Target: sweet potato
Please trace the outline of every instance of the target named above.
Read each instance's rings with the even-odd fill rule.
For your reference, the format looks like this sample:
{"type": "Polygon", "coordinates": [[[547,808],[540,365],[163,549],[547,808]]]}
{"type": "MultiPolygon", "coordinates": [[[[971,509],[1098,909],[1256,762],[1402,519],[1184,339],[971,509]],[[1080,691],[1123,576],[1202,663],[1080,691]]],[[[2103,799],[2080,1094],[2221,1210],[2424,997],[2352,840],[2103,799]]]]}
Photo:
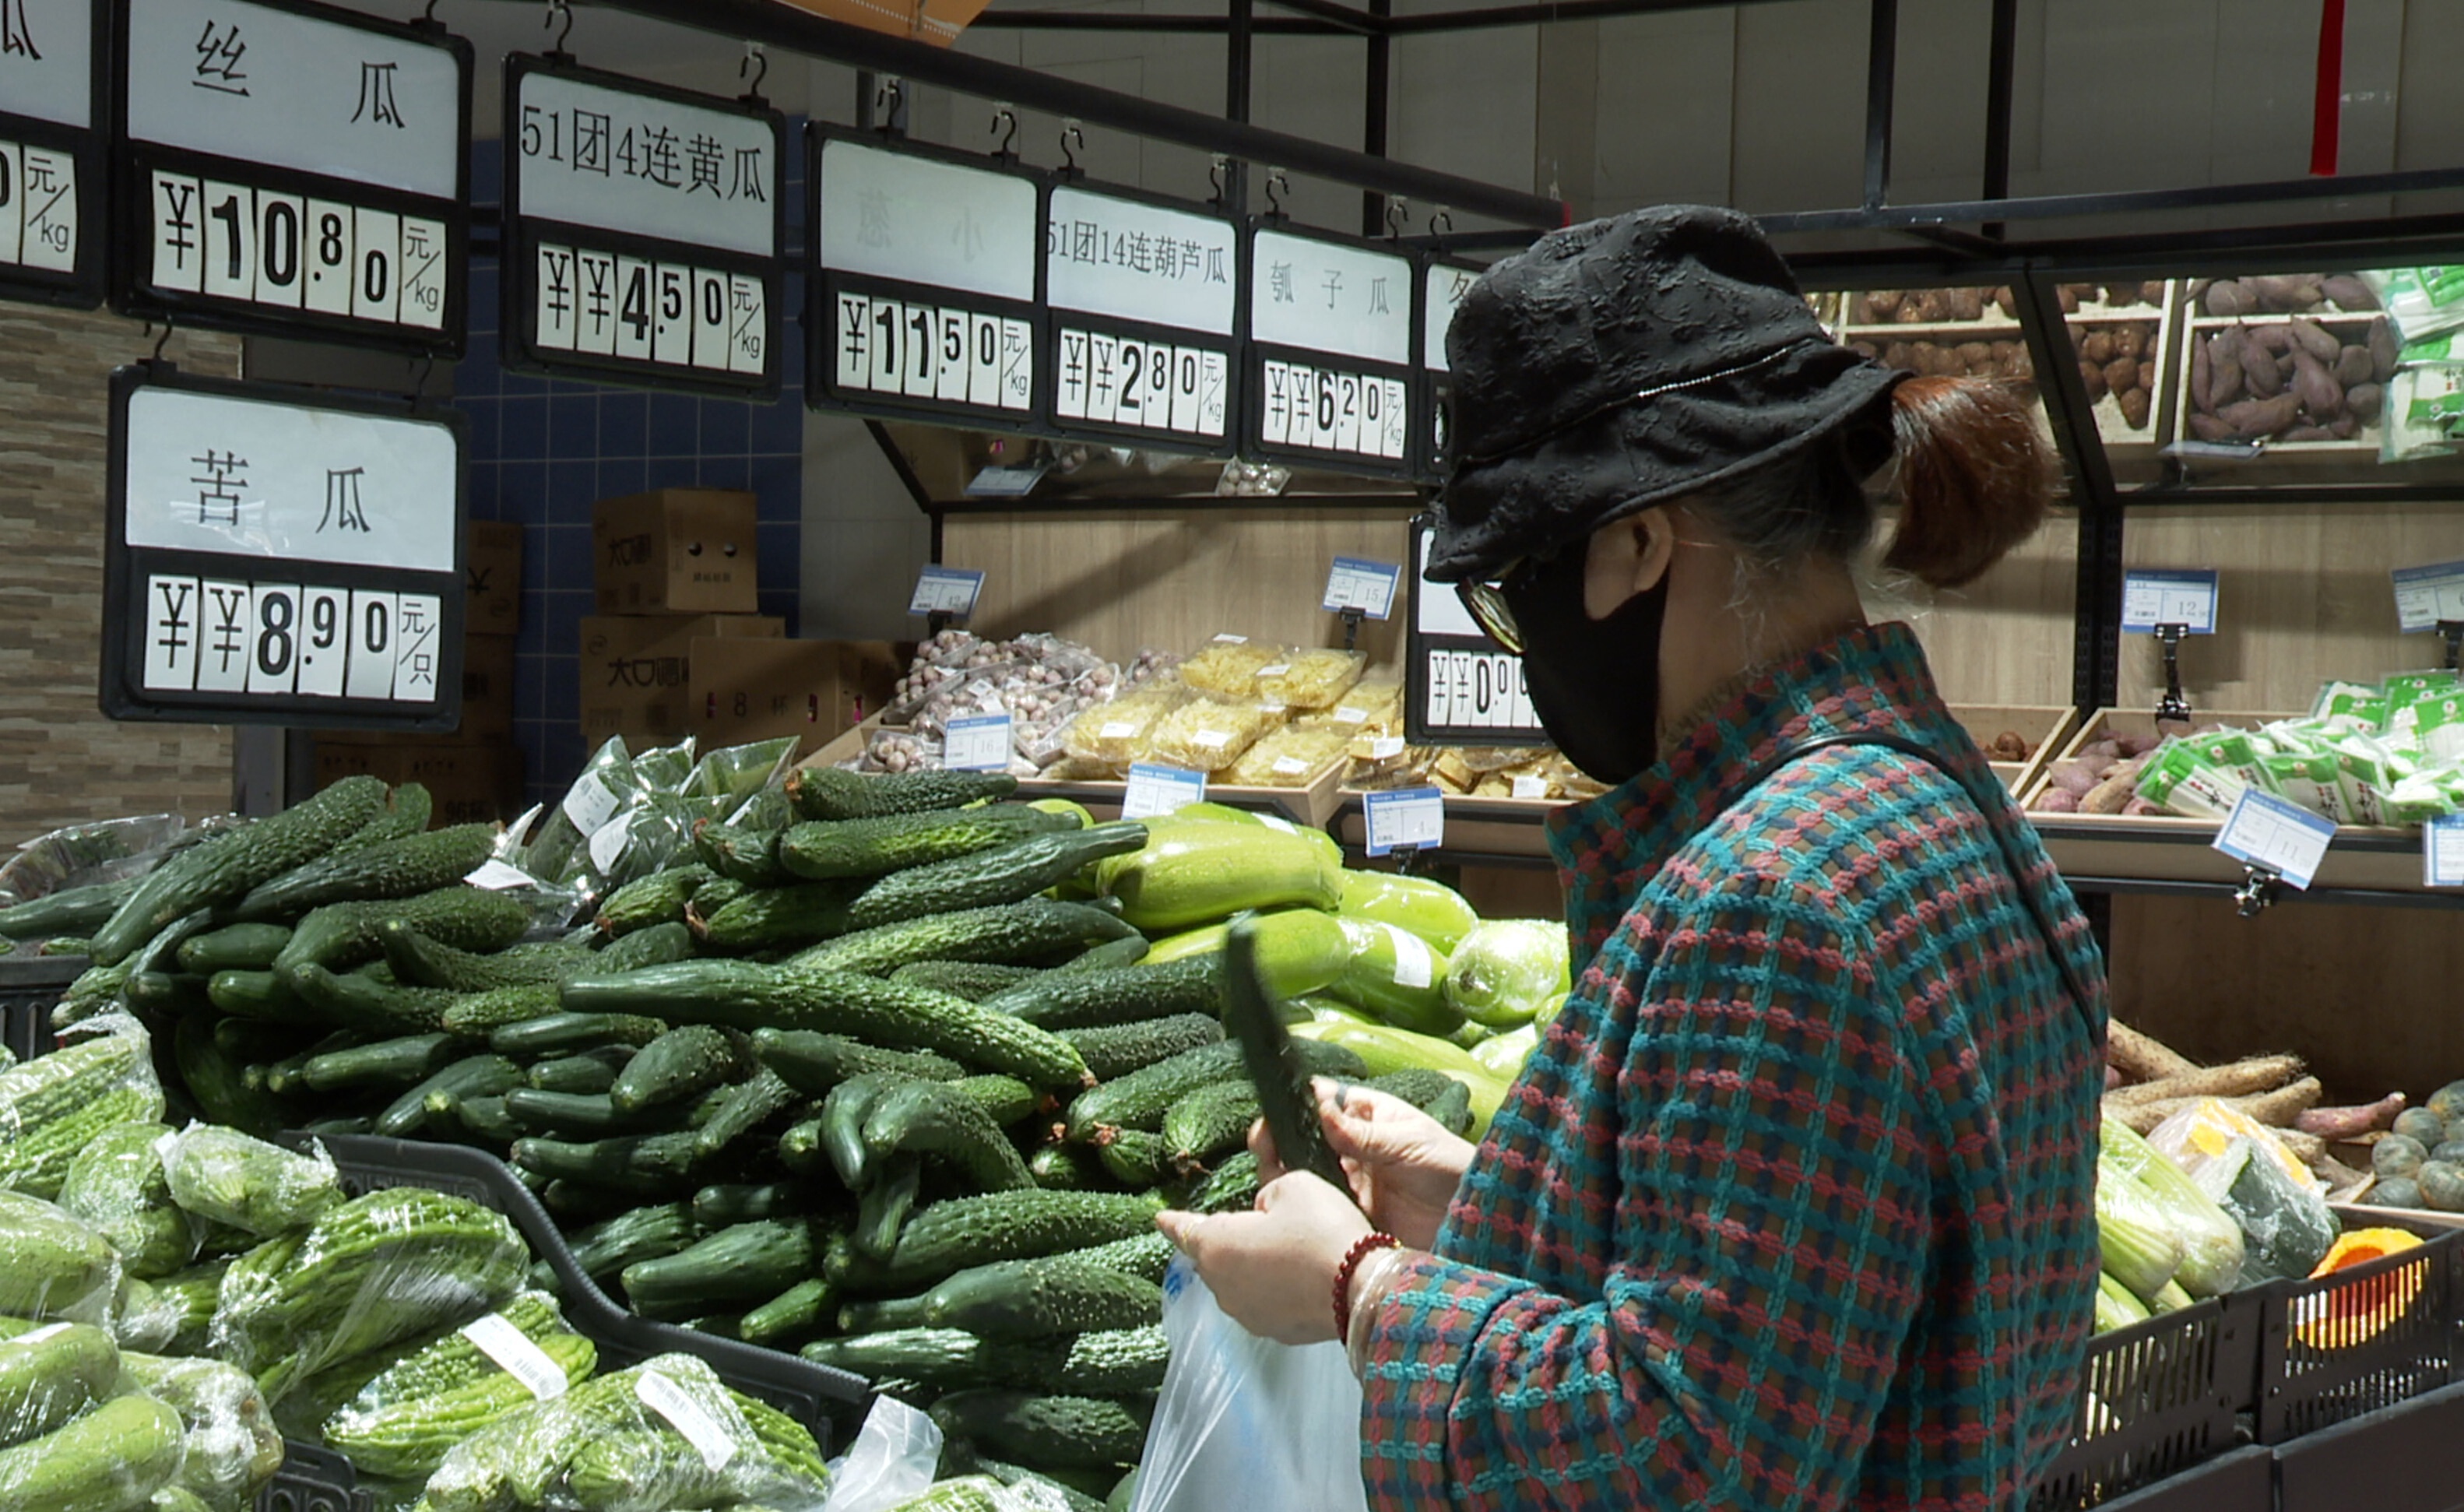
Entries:
{"type": "Polygon", "coordinates": [[[2400,349],[2392,325],[2385,316],[2372,319],[2365,341],[2373,361],[2372,378],[2381,384],[2387,383],[2393,377],[2400,356],[2400,349]]]}
{"type": "Polygon", "coordinates": [[[2192,344],[2189,379],[2190,404],[2195,411],[2209,412],[2212,410],[2211,389],[2212,374],[2211,342],[2201,341],[2192,344]]]}
{"type": "Polygon", "coordinates": [[[2322,362],[2334,362],[2342,347],[2337,339],[2313,320],[2297,318],[2288,322],[2285,328],[2294,341],[2322,362]]]}
{"type": "Polygon", "coordinates": [[[2194,437],[2199,440],[2211,443],[2225,443],[2241,439],[2235,427],[2212,414],[2193,413],[2188,417],[2188,424],[2194,437]]]}
{"type": "Polygon", "coordinates": [[[2332,418],[2342,410],[2344,402],[2342,387],[2319,358],[2307,349],[2296,350],[2292,391],[2307,413],[2315,419],[2323,422],[2332,418]]]}
{"type": "Polygon", "coordinates": [[[2369,1132],[2388,1127],[2407,1105],[2406,1095],[2399,1091],[2368,1105],[2314,1107],[2303,1111],[2296,1118],[2295,1129],[2331,1140],[2352,1140],[2369,1132]]]}
{"type": "Polygon", "coordinates": [[[2243,439],[2257,439],[2272,436],[2293,426],[2299,418],[2300,401],[2293,394],[2280,394],[2273,398],[2247,400],[2227,407],[2218,414],[2243,439]]]}
{"type": "Polygon", "coordinates": [[[2181,1071],[2123,1087],[2108,1095],[2115,1105],[2125,1107],[2165,1100],[2209,1096],[2223,1098],[2244,1097],[2275,1090],[2301,1077],[2303,1065],[2298,1056],[2271,1055],[2248,1058],[2218,1066],[2181,1071]]]}
{"type": "MultiPolygon", "coordinates": [[[[2258,1122],[2289,1130],[2292,1120],[2316,1103],[2322,1089],[2315,1078],[2304,1078],[2270,1093],[2221,1100],[2258,1122]]],[[[2131,1104],[2117,1104],[2113,1098],[2119,1094],[2107,1094],[2104,1108],[2119,1121],[2145,1135],[2173,1114],[2204,1101],[2198,1097],[2175,1098],[2131,1104]]],[[[2297,1135],[2299,1141],[2315,1141],[2318,1136],[2297,1135]]],[[[2307,1147],[2323,1150],[2323,1142],[2307,1147]]]]}
{"type": "Polygon", "coordinates": [[[2357,344],[2341,347],[2332,364],[2331,372],[2340,385],[2346,389],[2371,382],[2374,375],[2374,363],[2366,348],[2357,344]]]}
{"type": "Polygon", "coordinates": [[[2212,369],[2209,403],[2206,407],[2209,413],[2218,413],[2225,406],[2243,397],[2246,391],[2243,363],[2244,346],[2242,338],[2237,328],[2217,333],[2206,344],[2212,369]]]}
{"type": "Polygon", "coordinates": [[[2237,280],[2217,280],[2205,291],[2204,303],[2208,314],[2218,317],[2237,317],[2255,312],[2259,306],[2256,297],[2237,280]]]}
{"type": "Polygon", "coordinates": [[[2141,372],[2140,364],[2134,357],[2122,356],[2109,362],[2103,369],[2104,380],[2108,390],[2117,396],[2138,387],[2141,372]]]}
{"type": "Polygon", "coordinates": [[[2341,310],[2348,312],[2368,312],[2380,309],[2380,301],[2365,281],[2352,274],[2332,274],[2321,280],[2321,294],[2341,310]]]}
{"type": "Polygon", "coordinates": [[[2078,354],[2081,361],[2102,366],[2112,361],[2114,356],[2114,336],[2111,330],[2100,327],[2090,330],[2078,340],[2078,354]]]}
{"type": "Polygon", "coordinates": [[[2295,344],[2295,339],[2289,327],[2283,324],[2264,324],[2245,328],[2245,339],[2250,348],[2266,351],[2274,355],[2281,356],[2289,352],[2295,344]]]}
{"type": "Polygon", "coordinates": [[[2257,298],[2262,308],[2276,312],[2297,312],[2309,310],[2322,300],[2323,296],[2319,279],[2300,275],[2255,276],[2242,281],[2257,298]]]}
{"type": "Polygon", "coordinates": [[[2050,788],[2040,794],[2034,807],[2035,811],[2044,813],[2078,813],[2080,794],[2058,788],[2050,788]]]}
{"type": "Polygon", "coordinates": [[[2108,1020],[2107,1061],[2134,1080],[2145,1081],[2194,1072],[2201,1068],[2196,1064],[2151,1036],[2138,1031],[2117,1018],[2108,1020]]]}
{"type": "Polygon", "coordinates": [[[1972,288],[1954,288],[1943,291],[1947,318],[1959,321],[1976,321],[1984,317],[1985,291],[1972,288]]]}
{"type": "Polygon", "coordinates": [[[2347,416],[2364,424],[2374,422],[2379,418],[2384,403],[2384,386],[2375,383],[2366,383],[2354,385],[2347,390],[2345,398],[2347,416]]]}

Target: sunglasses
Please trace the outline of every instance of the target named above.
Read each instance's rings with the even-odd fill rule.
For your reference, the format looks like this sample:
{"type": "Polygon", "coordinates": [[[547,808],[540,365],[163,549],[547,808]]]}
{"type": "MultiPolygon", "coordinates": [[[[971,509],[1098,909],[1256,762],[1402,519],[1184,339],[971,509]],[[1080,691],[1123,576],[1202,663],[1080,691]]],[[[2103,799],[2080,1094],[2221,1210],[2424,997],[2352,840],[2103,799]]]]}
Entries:
{"type": "Polygon", "coordinates": [[[1507,599],[1507,590],[1529,577],[1557,554],[1552,551],[1540,557],[1520,559],[1508,564],[1495,580],[1459,581],[1454,586],[1461,603],[1485,634],[1509,654],[1520,656],[1526,649],[1524,638],[1507,599]]]}

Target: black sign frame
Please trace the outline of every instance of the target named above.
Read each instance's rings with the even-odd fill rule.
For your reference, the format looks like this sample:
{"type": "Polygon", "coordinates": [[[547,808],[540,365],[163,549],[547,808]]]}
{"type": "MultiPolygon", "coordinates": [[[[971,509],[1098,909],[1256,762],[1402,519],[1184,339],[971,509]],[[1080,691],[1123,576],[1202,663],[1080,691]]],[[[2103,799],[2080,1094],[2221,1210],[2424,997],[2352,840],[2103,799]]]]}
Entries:
{"type": "Polygon", "coordinates": [[[587,381],[611,385],[764,403],[776,401],[783,387],[781,344],[786,304],[785,164],[788,137],[784,113],[764,102],[700,94],[540,55],[513,52],[504,57],[505,167],[501,199],[499,362],[508,371],[587,381]],[[771,185],[773,254],[766,258],[599,228],[525,216],[519,206],[520,81],[533,73],[760,121],[769,128],[774,145],[771,185]],[[537,347],[537,247],[540,240],[585,245],[591,251],[759,277],[764,282],[766,372],[749,375],[583,352],[547,351],[537,347]]]}
{"type": "Polygon", "coordinates": [[[193,375],[158,362],[120,367],[111,374],[101,649],[98,705],[108,717],[120,721],[265,725],[449,734],[460,728],[470,537],[467,467],[455,469],[453,565],[451,572],[421,573],[332,562],[314,563],[319,588],[436,591],[439,599],[437,700],[432,712],[413,716],[387,712],[393,701],[291,694],[149,691],[143,688],[143,648],[147,626],[144,581],[157,570],[241,577],[264,574],[269,559],[128,546],[127,540],[129,403],[141,389],[151,387],[386,418],[443,424],[466,449],[468,419],[449,406],[193,375]]]}
{"type": "Polygon", "coordinates": [[[947,401],[897,398],[870,389],[843,389],[836,380],[843,295],[893,297],[904,303],[949,300],[952,291],[942,286],[822,268],[821,235],[824,145],[834,139],[903,156],[1007,176],[1029,184],[1035,191],[1037,230],[1046,230],[1052,175],[1006,156],[970,152],[873,131],[812,120],[805,126],[806,153],[804,285],[805,399],[808,409],[1023,436],[1051,437],[1052,313],[1046,299],[1046,258],[1039,247],[1034,272],[1034,299],[1027,304],[986,295],[969,296],[969,314],[1025,322],[1036,361],[1028,407],[1023,410],[947,401]]]}
{"type": "Polygon", "coordinates": [[[1242,439],[1243,455],[1264,460],[1289,461],[1316,470],[1407,483],[1422,481],[1417,463],[1426,392],[1419,372],[1422,280],[1421,260],[1386,240],[1349,235],[1293,223],[1285,216],[1252,216],[1244,230],[1244,259],[1251,265],[1240,303],[1245,412],[1242,439]],[[1336,353],[1264,341],[1256,338],[1251,316],[1259,294],[1254,237],[1261,230],[1400,258],[1408,269],[1406,295],[1410,331],[1405,363],[1385,363],[1336,353]],[[1406,418],[1402,456],[1390,460],[1268,441],[1261,430],[1266,411],[1265,368],[1268,362],[1340,369],[1341,376],[1397,383],[1405,393],[1406,418]]]}
{"type": "Polygon", "coordinates": [[[1467,653],[1484,658],[1474,668],[1474,676],[1503,676],[1507,668],[1520,679],[1520,661],[1484,634],[1469,636],[1428,634],[1421,629],[1419,610],[1426,594],[1452,594],[1452,585],[1429,583],[1424,577],[1425,548],[1436,518],[1424,513],[1408,522],[1404,559],[1412,576],[1413,591],[1409,601],[1404,670],[1405,739],[1419,745],[1541,746],[1551,743],[1546,732],[1536,722],[1525,728],[1431,722],[1427,717],[1433,657],[1467,653]]]}
{"type": "MultiPolygon", "coordinates": [[[[117,9],[110,0],[90,0],[91,29],[88,124],[82,129],[37,118],[0,111],[0,139],[66,153],[74,163],[78,181],[77,251],[73,268],[65,273],[25,267],[22,263],[0,265],[0,300],[46,304],[80,312],[100,307],[108,292],[110,249],[112,76],[117,9]]],[[[15,194],[25,193],[21,185],[11,186],[15,194]]]]}
{"type": "Polygon", "coordinates": [[[1128,445],[1211,460],[1232,460],[1241,454],[1247,422],[1245,408],[1246,326],[1252,276],[1245,225],[1217,202],[1197,202],[1065,172],[1052,177],[1043,205],[1046,250],[1039,274],[1039,296],[1050,318],[1045,350],[1051,359],[1047,405],[1043,416],[1048,434],[1060,439],[1109,447],[1128,445]],[[1221,222],[1230,231],[1234,297],[1231,332],[1221,337],[1181,327],[1055,308],[1050,303],[1049,268],[1054,229],[1053,193],[1065,187],[1221,222]],[[1066,418],[1060,414],[1061,351],[1066,326],[1080,326],[1099,335],[1147,343],[1212,349],[1220,344],[1225,359],[1225,433],[1217,440],[1170,430],[1066,418]]]}
{"type": "Polygon", "coordinates": [[[451,201],[150,142],[139,143],[127,132],[129,29],[114,25],[109,56],[109,114],[112,162],[110,305],[116,313],[131,318],[247,335],[331,342],[423,358],[457,361],[466,353],[470,254],[472,120],[475,54],[471,42],[432,21],[399,22],[305,0],[250,0],[264,8],[448,51],[457,65],[456,190],[451,201]],[[157,169],[210,178],[438,222],[445,227],[445,281],[441,325],[431,332],[405,324],[382,330],[355,317],[235,300],[227,296],[159,288],[151,282],[152,176],[157,169]]]}
{"type": "Polygon", "coordinates": [[[1453,397],[1451,374],[1435,366],[1425,349],[1427,318],[1434,279],[1442,272],[1469,273],[1475,279],[1487,271],[1482,264],[1433,253],[1421,257],[1416,293],[1415,353],[1415,383],[1420,394],[1419,423],[1415,427],[1413,454],[1417,479],[1424,484],[1441,485],[1449,471],[1446,444],[1453,397]]]}

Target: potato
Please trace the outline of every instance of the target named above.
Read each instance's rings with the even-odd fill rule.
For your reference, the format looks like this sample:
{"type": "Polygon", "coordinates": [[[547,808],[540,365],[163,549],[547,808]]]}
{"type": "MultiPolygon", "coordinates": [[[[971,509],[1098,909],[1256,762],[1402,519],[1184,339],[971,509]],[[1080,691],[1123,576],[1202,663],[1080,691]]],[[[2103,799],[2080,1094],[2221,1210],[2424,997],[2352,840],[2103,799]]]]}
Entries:
{"type": "Polygon", "coordinates": [[[2165,282],[2161,280],[2150,280],[2140,285],[2140,302],[2149,305],[2162,307],[2165,297],[2165,282]]]}
{"type": "Polygon", "coordinates": [[[2139,302],[2139,291],[2141,286],[2137,284],[2108,284],[2101,287],[2101,296],[2102,303],[2115,308],[2125,307],[2139,302]]]}
{"type": "Polygon", "coordinates": [[[1940,290],[1911,292],[1903,304],[1902,317],[1903,320],[1912,319],[1929,323],[1938,322],[1947,318],[1947,303],[1940,290]]]}
{"type": "Polygon", "coordinates": [[[2341,348],[2331,366],[2331,371],[2341,386],[2348,389],[2356,385],[2371,382],[2374,377],[2374,364],[2366,348],[2360,345],[2347,345],[2341,348]]]}
{"type": "Polygon", "coordinates": [[[1860,340],[1849,343],[1849,349],[1869,361],[1880,361],[1881,354],[1872,342],[1860,340]]]}
{"type": "Polygon", "coordinates": [[[2118,396],[2138,386],[2140,376],[2140,365],[2135,358],[2120,356],[2102,369],[2106,386],[2112,393],[2118,396]]]}
{"type": "Polygon", "coordinates": [[[2017,319],[2015,295],[2008,285],[1992,290],[1992,304],[2006,319],[2017,319]]]}
{"type": "Polygon", "coordinates": [[[1942,292],[1947,318],[1960,321],[1975,321],[1984,318],[1985,291],[1971,288],[1955,288],[1942,292]]]}
{"type": "Polygon", "coordinates": [[[2109,389],[2103,369],[2096,364],[2082,361],[2078,364],[2081,379],[2091,404],[2104,398],[2109,389]]]}
{"type": "Polygon", "coordinates": [[[2365,342],[2373,362],[2372,379],[2383,385],[2392,379],[2399,358],[2399,348],[2391,322],[2382,315],[2370,322],[2365,342]]]}
{"type": "Polygon", "coordinates": [[[1994,344],[1982,341],[1970,341],[1959,345],[1955,350],[1967,376],[1991,378],[1998,374],[1994,344]]]}
{"type": "Polygon", "coordinates": [[[2321,279],[2321,294],[2341,310],[2350,312],[2368,312],[2380,309],[2378,298],[2365,281],[2352,274],[2339,274],[2321,279]]]}
{"type": "Polygon", "coordinates": [[[2255,298],[2236,280],[2220,280],[2209,286],[2203,302],[2209,315],[2219,317],[2239,317],[2253,312],[2258,307],[2255,298]]]}
{"type": "Polygon", "coordinates": [[[2303,409],[2315,420],[2324,422],[2331,419],[2343,409],[2343,390],[2316,355],[2304,348],[2294,354],[2295,367],[2291,391],[2299,400],[2303,409]]]}
{"type": "Polygon", "coordinates": [[[2152,412],[2152,395],[2146,387],[2139,386],[2121,392],[2120,405],[2125,424],[2134,430],[2147,429],[2152,412]]]}
{"type": "Polygon", "coordinates": [[[2373,423],[2378,419],[2383,406],[2385,389],[2375,382],[2352,385],[2345,393],[2345,405],[2348,416],[2363,424],[2373,423]]]}
{"type": "Polygon", "coordinates": [[[1888,344],[1884,349],[1882,359],[1885,365],[1895,369],[1916,371],[1916,362],[1912,345],[1904,341],[1896,341],[1888,344]]]}
{"type": "Polygon", "coordinates": [[[2288,322],[2286,328],[2293,340],[2322,363],[2333,363],[2338,360],[2341,344],[2338,340],[2314,321],[2298,318],[2288,322]]]}
{"type": "Polygon", "coordinates": [[[1903,297],[1903,291],[1876,291],[1859,296],[1870,320],[1886,321],[1894,318],[1903,297]]]}
{"type": "Polygon", "coordinates": [[[1911,291],[1904,295],[1893,317],[1897,323],[1909,324],[1924,323],[1935,318],[1928,314],[1925,301],[1928,296],[1919,292],[1911,291]]]}
{"type": "Polygon", "coordinates": [[[2078,354],[2080,360],[2101,367],[2112,361],[2115,356],[2113,331],[2100,326],[2089,331],[2079,340],[2078,354]]]}
{"type": "Polygon", "coordinates": [[[2021,383],[2033,383],[2035,380],[2032,350],[2024,341],[2012,343],[2012,350],[2005,362],[2003,376],[2011,382],[2021,383]]]}

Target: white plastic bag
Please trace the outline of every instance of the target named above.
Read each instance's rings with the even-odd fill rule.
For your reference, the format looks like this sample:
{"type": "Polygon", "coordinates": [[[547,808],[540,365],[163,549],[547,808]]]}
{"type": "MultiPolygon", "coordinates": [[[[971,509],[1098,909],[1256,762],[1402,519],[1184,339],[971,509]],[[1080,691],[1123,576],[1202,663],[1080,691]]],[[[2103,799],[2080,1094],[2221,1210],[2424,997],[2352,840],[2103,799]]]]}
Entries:
{"type": "Polygon", "coordinates": [[[1357,1435],[1363,1398],[1339,1342],[1294,1348],[1252,1335],[1223,1313],[1186,1259],[1177,1258],[1166,1275],[1163,1323],[1173,1349],[1140,1467],[1132,1512],[1259,1512],[1265,1508],[1307,1508],[1313,1512],[1367,1512],[1357,1435]]]}
{"type": "Polygon", "coordinates": [[[821,1512],[885,1512],[925,1492],[934,1482],[944,1438],[938,1426],[926,1413],[886,1395],[876,1397],[848,1454],[831,1462],[831,1493],[821,1512]]]}

